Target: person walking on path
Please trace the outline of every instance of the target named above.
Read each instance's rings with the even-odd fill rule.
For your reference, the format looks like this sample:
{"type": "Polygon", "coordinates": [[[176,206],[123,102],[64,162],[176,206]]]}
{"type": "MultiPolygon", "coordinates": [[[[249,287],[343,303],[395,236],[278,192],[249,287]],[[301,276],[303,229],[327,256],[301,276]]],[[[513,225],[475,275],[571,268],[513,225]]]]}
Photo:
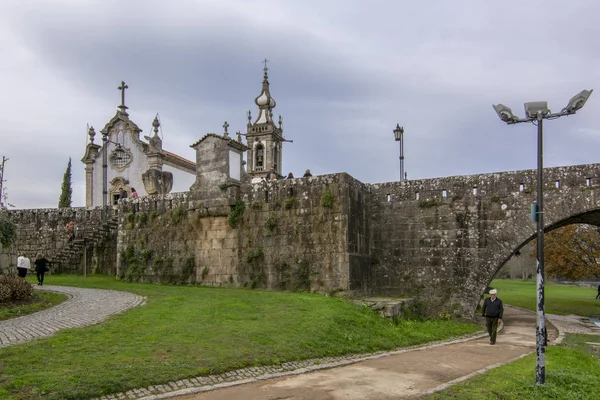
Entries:
{"type": "Polygon", "coordinates": [[[496,341],[498,323],[502,321],[503,313],[504,311],[502,301],[496,296],[497,290],[492,288],[489,292],[490,296],[484,300],[482,311],[482,316],[486,318],[486,328],[490,338],[490,345],[494,345],[496,341]]]}
{"type": "Polygon", "coordinates": [[[600,285],[598,285],[598,289],[597,287],[598,291],[598,293],[596,297],[597,300],[600,296],[600,285]]]}
{"type": "Polygon", "coordinates": [[[30,259],[22,255],[18,257],[17,262],[17,268],[18,276],[24,278],[25,278],[30,268],[30,259]]]}
{"type": "Polygon", "coordinates": [[[44,276],[45,272],[49,271],[48,265],[48,261],[41,255],[43,254],[38,253],[34,262],[38,281],[38,286],[43,286],[44,276]]]}

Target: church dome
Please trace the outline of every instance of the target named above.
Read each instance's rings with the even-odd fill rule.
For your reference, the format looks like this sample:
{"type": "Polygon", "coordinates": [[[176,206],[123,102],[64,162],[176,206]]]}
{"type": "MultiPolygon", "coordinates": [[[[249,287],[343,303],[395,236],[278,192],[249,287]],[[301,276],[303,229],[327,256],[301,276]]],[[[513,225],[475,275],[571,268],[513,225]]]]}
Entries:
{"type": "Polygon", "coordinates": [[[259,96],[255,99],[255,103],[260,107],[261,106],[265,106],[273,102],[273,100],[263,91],[260,96],[259,96]]]}

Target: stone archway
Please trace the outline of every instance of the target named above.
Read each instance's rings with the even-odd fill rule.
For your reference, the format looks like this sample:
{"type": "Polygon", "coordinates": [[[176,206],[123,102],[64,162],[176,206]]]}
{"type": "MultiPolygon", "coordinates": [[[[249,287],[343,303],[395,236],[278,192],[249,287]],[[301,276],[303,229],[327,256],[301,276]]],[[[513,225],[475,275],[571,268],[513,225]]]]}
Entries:
{"type": "MultiPolygon", "coordinates": [[[[537,224],[530,219],[530,210],[536,196],[536,170],[497,173],[371,185],[371,245],[373,292],[401,296],[415,296],[421,300],[429,314],[436,315],[442,310],[450,311],[456,318],[472,318],[481,295],[502,264],[526,243],[535,237],[537,224]]],[[[600,164],[545,169],[545,221],[547,231],[575,223],[600,224],[600,164]]]]}
{"type": "Polygon", "coordinates": [[[119,195],[121,190],[125,190],[127,192],[127,196],[130,197],[131,195],[131,190],[128,186],[129,182],[128,180],[122,177],[116,177],[110,181],[110,188],[108,189],[109,203],[112,204],[116,204],[115,198],[118,202],[119,195]]]}

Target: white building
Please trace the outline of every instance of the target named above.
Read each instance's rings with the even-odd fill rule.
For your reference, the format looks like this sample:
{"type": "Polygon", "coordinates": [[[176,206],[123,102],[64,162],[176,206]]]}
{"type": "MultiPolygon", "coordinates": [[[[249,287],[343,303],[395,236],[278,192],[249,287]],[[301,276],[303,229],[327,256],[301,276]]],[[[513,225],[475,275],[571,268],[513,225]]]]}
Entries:
{"type": "Polygon", "coordinates": [[[116,203],[120,197],[121,189],[125,190],[129,198],[134,188],[139,196],[169,193],[175,185],[177,191],[187,191],[196,179],[196,166],[194,162],[162,149],[162,140],[158,135],[160,124],[156,117],[153,122],[153,137],[143,136],[147,140],[140,139],[141,130],[130,118],[125,105],[124,92],[128,87],[123,81],[121,85],[121,103],[115,115],[101,131],[102,146],[94,143],[96,133],[93,127],[89,128],[90,141],[87,145],[85,154],[81,161],[86,165],[86,207],[92,207],[116,203]]]}

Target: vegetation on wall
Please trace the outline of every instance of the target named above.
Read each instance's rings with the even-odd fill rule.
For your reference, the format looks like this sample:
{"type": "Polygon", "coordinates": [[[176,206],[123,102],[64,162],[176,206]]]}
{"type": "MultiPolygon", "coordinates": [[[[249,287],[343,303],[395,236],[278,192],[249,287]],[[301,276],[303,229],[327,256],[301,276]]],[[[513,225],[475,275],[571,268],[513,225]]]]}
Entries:
{"type": "Polygon", "coordinates": [[[120,278],[129,282],[138,281],[145,275],[146,265],[141,262],[140,256],[136,251],[133,245],[128,245],[126,249],[121,252],[121,259],[120,278]]]}
{"type": "Polygon", "coordinates": [[[171,216],[173,225],[178,225],[182,221],[185,216],[185,211],[182,207],[178,207],[171,210],[171,216]]]}
{"type": "Polygon", "coordinates": [[[228,224],[233,228],[237,227],[242,217],[245,210],[245,204],[242,200],[238,200],[235,205],[231,207],[231,211],[227,219],[228,224]]]}
{"type": "Polygon", "coordinates": [[[13,243],[16,237],[16,226],[13,222],[8,220],[4,218],[0,218],[0,242],[2,246],[7,247],[13,243]]]}
{"type": "Polygon", "coordinates": [[[299,291],[309,291],[311,287],[311,275],[312,273],[310,264],[308,260],[300,260],[296,259],[291,262],[285,261],[280,261],[274,265],[277,278],[277,284],[280,289],[284,290],[299,291]]]}
{"type": "MultiPolygon", "coordinates": [[[[256,288],[260,286],[264,285],[265,281],[264,264],[264,252],[262,247],[258,247],[257,249],[249,251],[246,255],[245,259],[246,263],[249,268],[248,272],[249,280],[249,284],[252,289],[256,288]]],[[[248,283],[244,284],[247,285],[248,283]]]]}
{"type": "Polygon", "coordinates": [[[135,221],[136,217],[135,213],[131,212],[133,213],[128,213],[126,217],[128,222],[129,222],[130,229],[133,229],[135,225],[135,221]]]}
{"type": "Polygon", "coordinates": [[[181,283],[190,283],[191,280],[192,284],[195,280],[196,273],[196,263],[194,255],[190,255],[183,261],[182,270],[182,274],[181,283]]]}
{"type": "Polygon", "coordinates": [[[334,200],[333,195],[329,187],[327,186],[324,190],[321,197],[321,205],[326,208],[331,208],[333,205],[334,200]]]}
{"type": "Polygon", "coordinates": [[[285,198],[284,204],[284,208],[287,209],[291,209],[293,206],[295,201],[295,197],[291,196],[289,196],[285,198]]]}
{"type": "Polygon", "coordinates": [[[139,218],[139,225],[140,227],[144,227],[147,225],[148,221],[148,214],[146,213],[140,213],[139,218]]]}
{"type": "Polygon", "coordinates": [[[273,215],[269,215],[265,223],[265,225],[268,230],[268,231],[272,233],[277,225],[277,223],[275,218],[273,215]]]}

